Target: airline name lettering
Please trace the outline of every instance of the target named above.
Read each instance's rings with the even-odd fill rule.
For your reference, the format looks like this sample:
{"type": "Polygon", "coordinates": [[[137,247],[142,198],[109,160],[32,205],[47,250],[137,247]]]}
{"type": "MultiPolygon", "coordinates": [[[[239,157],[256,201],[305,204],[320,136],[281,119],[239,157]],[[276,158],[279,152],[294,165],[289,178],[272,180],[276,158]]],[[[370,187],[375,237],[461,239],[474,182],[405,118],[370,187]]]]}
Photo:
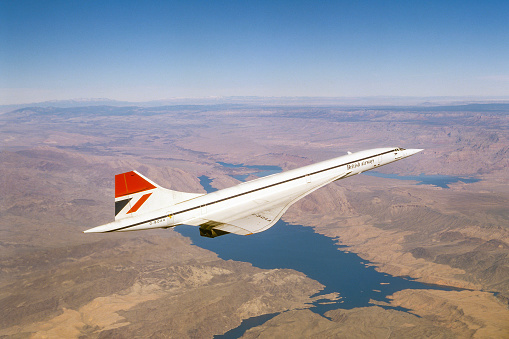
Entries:
{"type": "Polygon", "coordinates": [[[347,165],[347,170],[354,169],[363,166],[367,165],[372,164],[374,163],[374,159],[368,159],[370,160],[365,160],[361,162],[357,162],[350,164],[347,165]]]}

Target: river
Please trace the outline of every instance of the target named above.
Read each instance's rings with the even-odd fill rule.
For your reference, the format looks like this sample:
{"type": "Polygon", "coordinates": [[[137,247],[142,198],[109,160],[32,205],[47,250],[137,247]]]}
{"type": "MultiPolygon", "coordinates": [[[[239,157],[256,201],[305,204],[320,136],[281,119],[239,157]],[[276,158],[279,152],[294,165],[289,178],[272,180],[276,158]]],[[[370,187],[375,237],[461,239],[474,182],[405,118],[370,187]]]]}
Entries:
{"type": "MultiPolygon", "coordinates": [[[[327,300],[319,300],[313,303],[312,311],[322,315],[328,310],[340,308],[349,309],[357,307],[371,306],[370,299],[381,301],[388,301],[387,296],[404,289],[451,289],[438,286],[432,286],[417,282],[408,278],[394,277],[384,273],[377,272],[374,267],[355,254],[338,250],[338,246],[334,239],[315,233],[312,228],[299,225],[291,225],[281,220],[271,228],[263,232],[247,236],[240,236],[231,234],[213,238],[201,237],[197,228],[192,226],[180,226],[175,229],[183,235],[191,238],[194,244],[217,253],[221,259],[248,262],[257,267],[267,269],[287,268],[302,272],[311,278],[320,282],[325,286],[320,295],[336,292],[340,293],[340,299],[331,303],[327,300]]],[[[278,314],[269,314],[258,317],[251,318],[244,321],[241,326],[215,338],[237,338],[250,328],[261,324],[278,314]]],[[[259,176],[276,173],[282,169],[272,166],[252,166],[236,165],[221,163],[222,166],[233,169],[238,168],[253,170],[248,174],[242,174],[243,178],[253,174],[259,176]]],[[[211,186],[211,179],[205,176],[201,176],[200,181],[205,190],[210,193],[216,189],[211,186]]],[[[230,176],[239,176],[233,172],[230,176]]]]}

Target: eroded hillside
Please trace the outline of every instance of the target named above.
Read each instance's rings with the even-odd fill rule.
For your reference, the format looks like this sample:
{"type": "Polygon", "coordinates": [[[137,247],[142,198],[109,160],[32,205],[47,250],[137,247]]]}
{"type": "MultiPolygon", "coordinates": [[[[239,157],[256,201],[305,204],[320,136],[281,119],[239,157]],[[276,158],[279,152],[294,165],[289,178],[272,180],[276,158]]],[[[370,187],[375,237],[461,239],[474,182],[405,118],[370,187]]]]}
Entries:
{"type": "Polygon", "coordinates": [[[405,337],[406,329],[436,337],[462,336],[485,337],[507,335],[509,284],[509,217],[507,207],[509,200],[509,143],[507,106],[486,110],[482,107],[418,109],[345,109],[334,107],[221,106],[217,106],[28,108],[0,115],[0,173],[0,270],[0,334],[22,337],[37,336],[88,337],[121,336],[211,337],[237,327],[244,318],[291,310],[246,333],[246,337],[274,335],[294,330],[300,333],[342,335],[363,327],[365,335],[405,337]],[[384,172],[403,174],[447,174],[481,179],[475,183],[452,183],[448,189],[407,181],[359,175],[327,186],[292,207],[284,217],[287,221],[313,227],[317,231],[349,247],[340,249],[355,252],[388,274],[410,276],[424,282],[472,289],[464,295],[406,290],[394,295],[391,304],[408,308],[412,313],[374,307],[331,311],[327,318],[305,310],[322,285],[293,270],[263,270],[246,263],[220,260],[215,254],[192,245],[188,239],[170,230],[100,235],[83,235],[82,230],[113,220],[113,175],[135,168],[166,188],[203,193],[197,177],[207,174],[218,189],[237,183],[218,162],[276,165],[286,170],[353,151],[384,146],[426,149],[421,154],[379,169],[384,172]]]}

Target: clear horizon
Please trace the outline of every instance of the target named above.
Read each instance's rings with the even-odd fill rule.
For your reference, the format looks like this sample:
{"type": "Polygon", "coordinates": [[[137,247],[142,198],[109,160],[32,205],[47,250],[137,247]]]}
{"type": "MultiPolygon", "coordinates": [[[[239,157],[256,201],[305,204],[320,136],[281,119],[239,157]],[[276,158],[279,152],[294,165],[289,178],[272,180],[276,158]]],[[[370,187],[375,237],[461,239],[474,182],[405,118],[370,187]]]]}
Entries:
{"type": "Polygon", "coordinates": [[[45,2],[21,0],[0,2],[0,40],[3,46],[0,52],[0,105],[19,104],[80,98],[107,98],[120,101],[140,102],[178,98],[202,98],[240,96],[259,97],[476,97],[509,97],[509,3],[505,1],[429,1],[425,2],[333,1],[316,2],[300,1],[248,1],[244,2],[216,1],[163,2],[107,1],[72,2],[62,1],[45,2]]]}
{"type": "Polygon", "coordinates": [[[105,106],[119,107],[134,106],[146,108],[153,107],[187,105],[229,105],[264,106],[268,105],[283,106],[322,107],[320,106],[349,107],[379,108],[386,107],[420,107],[424,109],[428,107],[462,106],[472,104],[489,105],[487,104],[509,105],[509,96],[491,97],[474,97],[470,96],[458,97],[392,97],[384,96],[362,97],[269,97],[247,96],[234,96],[232,97],[174,98],[144,101],[125,101],[106,98],[73,98],[62,100],[55,100],[9,104],[4,105],[0,103],[0,114],[15,110],[29,107],[54,108],[63,108],[105,106]]]}

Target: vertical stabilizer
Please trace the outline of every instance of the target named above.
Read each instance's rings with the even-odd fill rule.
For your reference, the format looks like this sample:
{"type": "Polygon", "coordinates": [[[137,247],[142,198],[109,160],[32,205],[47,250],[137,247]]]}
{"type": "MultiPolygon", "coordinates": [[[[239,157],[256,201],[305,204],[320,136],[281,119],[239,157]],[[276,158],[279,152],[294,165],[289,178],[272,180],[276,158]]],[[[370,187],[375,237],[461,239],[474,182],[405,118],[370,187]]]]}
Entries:
{"type": "Polygon", "coordinates": [[[203,194],[186,193],[167,189],[162,187],[135,171],[131,171],[125,173],[119,174],[115,176],[115,220],[134,216],[174,205],[184,201],[192,199],[203,194]]]}
{"type": "Polygon", "coordinates": [[[152,182],[135,171],[131,171],[121,174],[115,175],[115,198],[123,197],[129,195],[136,193],[154,189],[158,186],[152,182]]]}

